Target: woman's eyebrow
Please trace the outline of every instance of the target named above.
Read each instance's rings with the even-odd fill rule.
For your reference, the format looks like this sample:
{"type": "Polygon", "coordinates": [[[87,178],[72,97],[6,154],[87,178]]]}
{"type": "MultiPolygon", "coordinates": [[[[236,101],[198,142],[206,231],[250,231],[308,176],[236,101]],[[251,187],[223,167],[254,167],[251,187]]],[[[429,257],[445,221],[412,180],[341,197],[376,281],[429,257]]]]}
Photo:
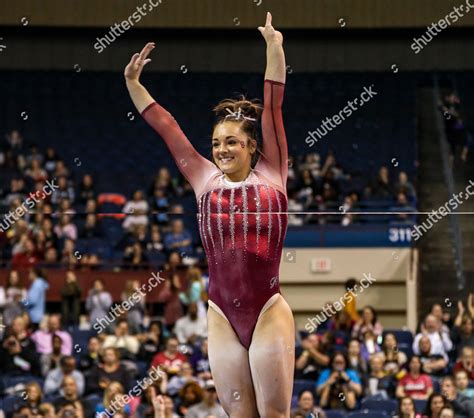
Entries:
{"type": "MultiPolygon", "coordinates": [[[[236,138],[235,136],[231,135],[230,136],[226,136],[225,140],[226,138],[226,140],[229,139],[236,138]]],[[[219,140],[218,138],[214,138],[211,140],[215,141],[219,141],[219,140]]]]}

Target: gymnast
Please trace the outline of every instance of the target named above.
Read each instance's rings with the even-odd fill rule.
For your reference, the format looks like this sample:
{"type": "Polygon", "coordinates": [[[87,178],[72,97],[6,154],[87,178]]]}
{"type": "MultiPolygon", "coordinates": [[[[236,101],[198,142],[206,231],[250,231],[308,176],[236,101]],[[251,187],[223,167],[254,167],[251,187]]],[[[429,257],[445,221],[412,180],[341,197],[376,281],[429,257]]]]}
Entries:
{"type": "Polygon", "coordinates": [[[143,68],[150,60],[149,55],[155,45],[149,42],[141,52],[133,55],[124,72],[127,87],[134,104],[143,117],[164,140],[180,171],[194,189],[198,207],[198,222],[200,235],[208,261],[209,275],[208,341],[210,366],[219,399],[226,412],[231,418],[250,417],[278,418],[289,417],[293,383],[294,361],[295,325],[290,307],[280,293],[279,278],[279,265],[288,222],[286,185],[288,172],[288,151],[282,116],[282,110],[286,73],[282,34],[273,28],[271,14],[267,13],[265,27],[258,27],[266,42],[267,67],[264,78],[264,104],[244,99],[225,99],[214,108],[217,118],[212,130],[212,159],[205,158],[196,151],[171,114],[153,99],[139,81],[143,68]],[[260,147],[258,122],[261,116],[262,143],[260,147]]]}

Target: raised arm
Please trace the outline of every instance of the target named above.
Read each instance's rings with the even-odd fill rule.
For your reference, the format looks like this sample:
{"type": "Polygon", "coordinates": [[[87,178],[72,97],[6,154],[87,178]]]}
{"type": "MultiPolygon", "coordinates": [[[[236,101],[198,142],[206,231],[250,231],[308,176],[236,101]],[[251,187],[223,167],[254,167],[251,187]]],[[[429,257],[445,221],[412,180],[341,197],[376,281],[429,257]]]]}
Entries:
{"type": "Polygon", "coordinates": [[[141,52],[133,55],[130,62],[125,69],[124,74],[128,91],[133,102],[138,111],[143,117],[163,139],[172,155],[180,171],[192,186],[197,196],[201,193],[202,189],[212,173],[218,171],[217,167],[210,161],[197,152],[183,132],[174,118],[169,112],[156,102],[139,80],[143,67],[152,60],[148,56],[155,46],[155,43],[148,43],[141,52]]]}
{"type": "Polygon", "coordinates": [[[267,58],[267,65],[264,80],[264,107],[262,118],[263,156],[259,159],[258,168],[266,172],[273,178],[277,177],[278,181],[286,191],[286,186],[288,171],[288,150],[282,115],[282,107],[286,77],[286,68],[282,34],[274,29],[271,23],[273,18],[268,11],[265,27],[258,27],[266,42],[267,46],[266,54],[267,58]]]}

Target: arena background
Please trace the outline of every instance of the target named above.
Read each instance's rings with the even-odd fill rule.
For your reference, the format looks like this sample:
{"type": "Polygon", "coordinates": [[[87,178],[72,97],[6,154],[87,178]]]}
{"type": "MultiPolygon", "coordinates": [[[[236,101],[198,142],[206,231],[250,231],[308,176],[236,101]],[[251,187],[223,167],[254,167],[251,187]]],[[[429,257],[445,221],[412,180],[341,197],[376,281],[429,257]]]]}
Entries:
{"type": "MultiPolygon", "coordinates": [[[[443,115],[437,108],[442,93],[455,88],[459,96],[468,133],[474,121],[474,11],[440,33],[417,54],[410,45],[426,32],[426,27],[449,14],[462,1],[432,0],[401,1],[367,0],[348,1],[282,0],[165,0],[100,52],[93,45],[109,32],[110,26],[128,18],[142,2],[133,0],[87,1],[0,1],[0,133],[3,137],[16,128],[28,146],[35,143],[41,152],[52,146],[64,161],[76,189],[84,173],[93,174],[98,201],[97,211],[103,232],[100,238],[76,240],[73,254],[79,259],[73,267],[82,291],[81,316],[86,314],[84,303],[94,279],[101,278],[117,303],[128,278],[146,283],[152,273],[165,269],[166,254],[154,256],[138,270],[130,270],[118,246],[122,233],[122,205],[110,203],[104,194],[111,193],[130,199],[135,189],[147,190],[160,167],[168,167],[174,177],[181,178],[175,164],[162,140],[138,115],[128,95],[122,73],[131,56],[151,40],[158,45],[141,79],[155,99],[171,112],[200,153],[209,157],[213,106],[222,98],[242,93],[262,99],[266,48],[256,27],[264,24],[266,10],[272,13],[274,26],[283,33],[287,67],[287,77],[283,113],[289,151],[295,162],[310,153],[319,153],[322,166],[329,152],[333,152],[344,173],[351,175],[350,184],[342,185],[337,198],[322,205],[308,205],[299,210],[315,214],[296,214],[289,226],[280,271],[282,292],[289,302],[300,330],[328,303],[335,303],[344,293],[345,280],[371,274],[377,281],[357,297],[357,308],[372,304],[385,329],[417,331],[417,326],[435,302],[454,318],[458,302],[474,291],[472,200],[465,200],[455,213],[444,217],[415,242],[409,233],[415,224],[423,222],[429,212],[445,204],[454,193],[465,189],[474,173],[471,152],[464,164],[458,154],[450,166],[443,115]],[[380,166],[387,166],[394,184],[401,170],[406,172],[417,193],[402,209],[394,196],[389,199],[362,198],[349,225],[341,225],[343,197],[353,189],[361,191],[377,176],[380,166]],[[378,95],[312,147],[305,141],[310,132],[318,129],[323,119],[336,113],[371,84],[378,95]],[[99,264],[89,268],[79,258],[92,253],[99,256],[99,264]],[[408,216],[386,213],[400,210],[410,212],[408,216]]],[[[180,217],[194,238],[192,255],[182,254],[206,271],[197,230],[195,201],[193,193],[170,200],[170,206],[181,205],[183,214],[169,214],[169,219],[180,217]]],[[[47,312],[59,312],[68,262],[40,263],[46,269],[50,288],[47,293],[47,312]]],[[[7,235],[0,232],[0,286],[4,286],[13,262],[7,235]]],[[[8,189],[18,169],[0,165],[0,188],[3,194],[2,214],[9,212],[8,189]]],[[[160,285],[147,295],[146,317],[161,316],[160,285]]],[[[74,222],[79,226],[84,223],[83,207],[77,206],[74,222]]],[[[27,286],[28,270],[19,268],[22,284],[27,286]]],[[[188,268],[185,264],[178,271],[185,280],[188,268]]]]}

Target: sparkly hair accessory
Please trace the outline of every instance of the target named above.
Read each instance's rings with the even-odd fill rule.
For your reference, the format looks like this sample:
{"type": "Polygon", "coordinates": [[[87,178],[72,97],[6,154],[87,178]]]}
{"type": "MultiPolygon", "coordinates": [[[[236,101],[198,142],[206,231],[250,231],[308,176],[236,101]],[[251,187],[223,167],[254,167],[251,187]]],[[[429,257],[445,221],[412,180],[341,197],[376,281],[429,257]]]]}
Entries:
{"type": "Polygon", "coordinates": [[[238,112],[232,111],[231,109],[227,108],[226,107],[226,111],[230,114],[225,116],[225,119],[230,118],[240,119],[244,119],[254,121],[257,119],[246,116],[241,113],[241,109],[239,106],[238,112]]]}

